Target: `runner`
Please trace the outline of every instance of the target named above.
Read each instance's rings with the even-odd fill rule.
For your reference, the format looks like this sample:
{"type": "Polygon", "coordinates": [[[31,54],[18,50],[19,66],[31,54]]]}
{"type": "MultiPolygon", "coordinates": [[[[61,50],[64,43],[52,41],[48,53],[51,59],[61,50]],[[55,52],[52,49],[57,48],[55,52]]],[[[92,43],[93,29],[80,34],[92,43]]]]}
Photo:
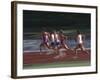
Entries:
{"type": "Polygon", "coordinates": [[[60,39],[59,34],[55,31],[51,33],[50,36],[51,44],[51,48],[55,50],[56,53],[59,53],[58,49],[60,46],[60,39]]]}
{"type": "MultiPolygon", "coordinates": [[[[68,38],[64,35],[62,30],[59,31],[59,36],[60,46],[58,48],[59,54],[53,58],[56,58],[54,59],[62,58],[67,54],[65,53],[59,49],[63,49],[69,50],[69,48],[66,43],[66,40],[68,38]]],[[[66,50],[64,50],[64,51],[65,51],[66,50]]]]}
{"type": "Polygon", "coordinates": [[[42,38],[42,43],[40,44],[40,54],[42,50],[41,49],[43,47],[50,49],[49,39],[50,35],[48,32],[44,31],[45,32],[42,32],[41,36],[42,36],[41,40],[42,38]]]}
{"type": "Polygon", "coordinates": [[[64,35],[62,30],[60,30],[59,35],[60,36],[61,48],[65,48],[67,51],[69,48],[66,43],[67,37],[64,35]]]}
{"type": "Polygon", "coordinates": [[[75,50],[76,57],[77,55],[77,49],[81,49],[81,51],[85,51],[87,53],[85,50],[85,48],[83,44],[84,44],[83,39],[83,35],[79,32],[81,31],[77,31],[77,33],[76,40],[77,44],[74,50],[75,50]]]}

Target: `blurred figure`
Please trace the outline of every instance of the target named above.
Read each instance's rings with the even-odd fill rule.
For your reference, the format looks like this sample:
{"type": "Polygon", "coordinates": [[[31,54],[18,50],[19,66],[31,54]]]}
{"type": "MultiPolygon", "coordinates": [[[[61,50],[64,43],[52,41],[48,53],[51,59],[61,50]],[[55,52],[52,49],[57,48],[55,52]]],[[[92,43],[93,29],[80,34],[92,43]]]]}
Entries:
{"type": "Polygon", "coordinates": [[[69,48],[67,44],[66,45],[67,36],[64,35],[62,30],[60,30],[59,34],[60,38],[61,48],[65,48],[67,51],[69,48]]]}
{"type": "Polygon", "coordinates": [[[50,35],[49,32],[44,31],[41,33],[41,37],[42,41],[40,45],[40,52],[40,54],[42,49],[41,48],[44,47],[49,49],[50,48],[49,39],[50,35]]]}
{"type": "Polygon", "coordinates": [[[67,50],[69,49],[69,48],[66,43],[67,37],[64,35],[62,30],[60,30],[58,36],[59,34],[59,40],[60,44],[59,42],[60,45],[57,47],[58,55],[54,57],[55,59],[62,58],[67,55],[66,54],[66,53],[61,52],[60,49],[64,49],[63,48],[67,50]],[[60,51],[60,52],[59,53],[59,51],[60,51]]]}
{"type": "Polygon", "coordinates": [[[77,34],[76,39],[75,39],[77,44],[76,45],[75,50],[74,48],[75,52],[75,53],[77,57],[77,49],[81,49],[81,51],[85,51],[85,48],[83,44],[84,44],[83,40],[83,36],[80,31],[77,31],[77,34]]]}
{"type": "Polygon", "coordinates": [[[59,53],[58,48],[59,50],[60,43],[60,39],[59,35],[56,31],[52,31],[54,32],[51,32],[50,37],[51,44],[50,47],[55,50],[56,53],[59,53]]]}

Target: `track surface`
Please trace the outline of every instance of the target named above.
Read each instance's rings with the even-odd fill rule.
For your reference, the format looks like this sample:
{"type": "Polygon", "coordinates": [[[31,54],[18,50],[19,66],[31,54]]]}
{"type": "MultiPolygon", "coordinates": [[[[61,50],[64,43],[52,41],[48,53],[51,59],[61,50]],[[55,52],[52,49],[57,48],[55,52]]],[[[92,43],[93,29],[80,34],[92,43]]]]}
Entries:
{"type": "Polygon", "coordinates": [[[48,54],[48,52],[43,52],[41,55],[40,52],[25,52],[23,55],[23,64],[25,65],[36,64],[40,63],[38,64],[44,63],[48,63],[59,62],[68,61],[66,62],[75,61],[90,61],[90,58],[91,54],[90,50],[87,50],[87,52],[81,51],[79,49],[77,56],[76,56],[74,52],[70,50],[67,51],[63,51],[62,54],[55,54],[57,53],[48,54]]]}

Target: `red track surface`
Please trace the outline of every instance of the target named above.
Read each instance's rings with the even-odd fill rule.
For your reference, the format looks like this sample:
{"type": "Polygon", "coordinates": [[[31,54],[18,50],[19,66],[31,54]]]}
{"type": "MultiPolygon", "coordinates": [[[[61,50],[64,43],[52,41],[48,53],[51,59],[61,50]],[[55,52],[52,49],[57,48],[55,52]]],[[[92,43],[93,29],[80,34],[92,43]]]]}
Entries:
{"type": "Polygon", "coordinates": [[[24,64],[34,64],[34,63],[50,63],[50,62],[55,62],[56,61],[57,62],[57,61],[74,61],[77,60],[77,61],[89,61],[90,60],[90,50],[88,50],[88,53],[82,51],[78,51],[78,55],[77,55],[77,58],[75,58],[75,53],[71,51],[66,51],[64,52],[65,54],[63,57],[60,57],[56,59],[54,57],[58,56],[59,54],[49,54],[49,55],[46,54],[46,52],[43,52],[42,54],[39,54],[39,52],[26,52],[23,54],[23,62],[24,64]],[[89,53],[89,54],[88,54],[89,53]]]}

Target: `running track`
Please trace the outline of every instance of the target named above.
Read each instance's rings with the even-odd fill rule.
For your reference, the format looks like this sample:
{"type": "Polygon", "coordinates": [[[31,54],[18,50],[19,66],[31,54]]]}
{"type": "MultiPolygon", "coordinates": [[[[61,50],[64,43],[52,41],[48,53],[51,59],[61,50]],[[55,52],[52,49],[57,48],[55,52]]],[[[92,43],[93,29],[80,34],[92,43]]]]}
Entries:
{"type": "Polygon", "coordinates": [[[89,53],[84,52],[79,50],[78,53],[77,58],[75,58],[75,53],[74,52],[70,50],[62,52],[64,53],[64,55],[58,58],[54,58],[60,54],[54,54],[56,53],[52,54],[47,54],[47,52],[43,52],[41,55],[40,52],[25,52],[23,55],[23,63],[25,64],[29,64],[42,63],[49,63],[53,62],[57,61],[55,62],[64,61],[76,61],[74,60],[79,61],[90,61],[91,52],[89,48],[87,51],[89,53]]]}

